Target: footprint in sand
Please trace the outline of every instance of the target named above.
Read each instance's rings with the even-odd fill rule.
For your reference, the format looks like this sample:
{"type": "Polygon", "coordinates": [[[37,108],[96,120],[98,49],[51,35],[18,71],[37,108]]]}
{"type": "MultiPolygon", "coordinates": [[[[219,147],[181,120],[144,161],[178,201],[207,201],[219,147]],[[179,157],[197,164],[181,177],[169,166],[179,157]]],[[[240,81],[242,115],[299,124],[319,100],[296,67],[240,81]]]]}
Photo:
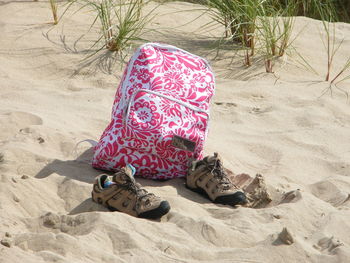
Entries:
{"type": "Polygon", "coordinates": [[[73,86],[69,86],[67,89],[74,92],[78,92],[82,90],[82,88],[77,87],[73,86]]]}
{"type": "Polygon", "coordinates": [[[20,175],[25,175],[33,177],[37,174],[38,174],[45,164],[41,163],[36,163],[36,165],[26,164],[19,165],[16,170],[17,174],[20,175]]]}
{"type": "Polygon", "coordinates": [[[228,102],[215,102],[214,104],[219,106],[230,107],[237,107],[237,104],[236,103],[228,102]]]}
{"type": "MultiPolygon", "coordinates": [[[[48,212],[39,219],[44,227],[54,229],[58,229],[63,232],[68,233],[72,231],[77,231],[77,229],[80,225],[84,225],[87,221],[91,220],[88,215],[79,215],[75,216],[67,215],[59,215],[55,213],[49,212],[48,212]]],[[[85,233],[86,229],[80,229],[84,231],[85,233]]]]}
{"type": "Polygon", "coordinates": [[[252,100],[255,101],[260,101],[265,99],[265,97],[263,95],[259,94],[252,94],[251,97],[252,100]]]}
{"type": "Polygon", "coordinates": [[[293,107],[294,108],[303,108],[311,106],[318,105],[321,103],[314,100],[306,100],[300,99],[296,97],[289,97],[291,98],[287,98],[287,99],[289,106],[293,107]]]}
{"type": "Polygon", "coordinates": [[[0,113],[0,136],[1,134],[0,140],[3,138],[8,138],[19,132],[19,131],[28,130],[28,126],[35,125],[42,125],[43,121],[39,116],[29,113],[17,111],[13,112],[10,112],[0,113]]]}
{"type": "Polygon", "coordinates": [[[343,243],[336,239],[332,236],[333,237],[326,237],[322,238],[318,241],[317,245],[314,245],[313,247],[324,253],[327,253],[332,254],[336,248],[337,248],[344,245],[343,243]]]}
{"type": "Polygon", "coordinates": [[[278,165],[282,157],[282,153],[278,150],[272,147],[260,144],[247,144],[247,149],[254,155],[265,161],[266,165],[270,168],[274,166],[278,165]]]}
{"type": "Polygon", "coordinates": [[[350,176],[350,163],[340,162],[332,162],[334,163],[329,163],[329,165],[332,171],[337,174],[345,176],[350,176]]]}
{"type": "Polygon", "coordinates": [[[263,107],[253,107],[249,112],[249,113],[257,115],[270,112],[274,109],[273,108],[272,106],[265,106],[263,107]]]}
{"type": "Polygon", "coordinates": [[[306,116],[299,116],[295,118],[295,122],[298,127],[307,128],[311,128],[317,125],[311,120],[312,119],[306,116]]]}
{"type": "Polygon", "coordinates": [[[43,124],[43,120],[38,116],[30,113],[18,111],[14,111],[16,112],[12,112],[1,114],[0,117],[0,123],[14,123],[20,125],[18,126],[26,127],[32,125],[41,125],[43,124]]]}
{"type": "Polygon", "coordinates": [[[330,204],[335,207],[341,206],[350,201],[350,193],[343,189],[343,188],[347,189],[347,185],[346,184],[342,187],[343,182],[333,181],[335,182],[329,181],[322,181],[317,183],[316,183],[309,186],[310,189],[312,194],[318,198],[330,204]]]}
{"type": "Polygon", "coordinates": [[[233,102],[214,102],[215,106],[217,112],[221,119],[225,114],[228,119],[227,120],[227,121],[237,124],[242,122],[238,117],[237,104],[233,102]]]}

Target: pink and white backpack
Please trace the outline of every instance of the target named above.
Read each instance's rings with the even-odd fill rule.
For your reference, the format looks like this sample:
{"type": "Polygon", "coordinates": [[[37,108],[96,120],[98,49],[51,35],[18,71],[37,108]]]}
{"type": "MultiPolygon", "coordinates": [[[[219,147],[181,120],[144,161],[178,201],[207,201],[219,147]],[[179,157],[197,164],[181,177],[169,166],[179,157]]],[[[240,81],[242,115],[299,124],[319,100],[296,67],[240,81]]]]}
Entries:
{"type": "Polygon", "coordinates": [[[143,45],[138,49],[130,60],[117,90],[112,111],[112,118],[110,123],[103,133],[98,144],[94,147],[93,167],[112,171],[131,163],[136,169],[138,176],[153,179],[166,179],[186,176],[191,161],[202,158],[204,142],[208,133],[209,110],[209,104],[214,92],[214,76],[208,63],[202,58],[173,46],[155,43],[148,43],[143,45]]]}

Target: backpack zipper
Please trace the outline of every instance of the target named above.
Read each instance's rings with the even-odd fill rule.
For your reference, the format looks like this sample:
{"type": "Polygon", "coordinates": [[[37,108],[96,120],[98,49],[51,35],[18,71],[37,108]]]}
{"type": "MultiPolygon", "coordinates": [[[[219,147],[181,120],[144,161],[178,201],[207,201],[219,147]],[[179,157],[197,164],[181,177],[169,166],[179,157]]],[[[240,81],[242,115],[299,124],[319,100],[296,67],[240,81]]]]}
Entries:
{"type": "Polygon", "coordinates": [[[200,112],[205,114],[208,121],[209,121],[209,116],[208,112],[198,107],[182,101],[173,97],[156,92],[151,90],[144,89],[140,89],[133,93],[124,112],[124,118],[123,123],[125,127],[128,119],[132,102],[137,94],[140,92],[144,92],[152,94],[157,96],[162,97],[175,102],[194,111],[200,112]]]}

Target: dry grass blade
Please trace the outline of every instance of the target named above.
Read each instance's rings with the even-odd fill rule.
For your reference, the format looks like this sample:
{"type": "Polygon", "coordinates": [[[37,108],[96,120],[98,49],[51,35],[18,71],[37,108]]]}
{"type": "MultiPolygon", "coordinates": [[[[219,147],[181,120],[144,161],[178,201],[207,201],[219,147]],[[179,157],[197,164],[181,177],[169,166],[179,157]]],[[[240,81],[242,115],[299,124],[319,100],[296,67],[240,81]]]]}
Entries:
{"type": "Polygon", "coordinates": [[[293,46],[292,49],[293,51],[302,61],[295,60],[296,63],[300,65],[307,70],[317,75],[319,75],[317,71],[311,66],[307,59],[308,58],[303,57],[293,46]]]}
{"type": "Polygon", "coordinates": [[[284,34],[283,32],[280,42],[278,54],[279,56],[283,56],[285,54],[286,50],[291,44],[292,42],[290,38],[291,38],[291,34],[294,27],[295,18],[293,17],[282,17],[284,34]]]}
{"type": "Polygon", "coordinates": [[[54,25],[58,24],[58,17],[57,13],[58,7],[56,0],[49,0],[50,6],[52,11],[53,17],[54,22],[53,23],[54,25]]]}
{"type": "MultiPolygon", "coordinates": [[[[339,72],[331,81],[331,83],[333,83],[342,75],[350,68],[350,56],[347,61],[343,66],[341,70],[339,72]]],[[[341,80],[337,82],[337,83],[341,81],[343,81],[350,78],[350,75],[347,76],[341,80]]]]}

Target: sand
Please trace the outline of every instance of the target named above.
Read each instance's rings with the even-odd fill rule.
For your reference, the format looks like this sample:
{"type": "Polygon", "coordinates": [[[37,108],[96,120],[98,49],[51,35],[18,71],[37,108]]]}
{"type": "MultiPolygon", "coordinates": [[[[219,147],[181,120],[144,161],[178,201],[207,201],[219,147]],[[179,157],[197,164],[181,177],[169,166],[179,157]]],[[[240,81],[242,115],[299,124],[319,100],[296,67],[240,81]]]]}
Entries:
{"type": "MultiPolygon", "coordinates": [[[[55,27],[48,23],[52,20],[48,2],[16,1],[0,1],[0,152],[2,156],[0,164],[0,262],[242,262],[349,262],[350,254],[350,138],[350,107],[345,95],[340,89],[349,91],[350,81],[344,81],[330,92],[328,83],[324,81],[326,69],[326,53],[320,37],[321,22],[302,17],[297,17],[294,35],[300,34],[293,44],[319,74],[307,70],[297,63],[297,54],[285,56],[275,68],[275,74],[266,74],[261,60],[248,69],[242,66],[242,58],[237,57],[231,62],[232,51],[227,48],[222,49],[217,58],[210,45],[221,31],[200,29],[210,18],[206,15],[194,20],[201,12],[198,6],[181,2],[169,3],[159,8],[157,16],[151,26],[160,30],[144,35],[151,41],[158,41],[175,45],[207,58],[211,63],[217,77],[217,87],[211,110],[212,119],[205,151],[207,155],[217,150],[222,156],[226,167],[236,173],[262,174],[274,200],[268,207],[256,209],[241,207],[235,208],[213,204],[204,198],[186,189],[182,179],[160,182],[137,179],[149,190],[167,199],[171,205],[171,211],[160,220],[153,221],[135,218],[122,213],[107,211],[90,200],[93,179],[100,173],[90,167],[91,151],[89,143],[82,143],[75,149],[77,142],[86,139],[97,140],[109,121],[113,97],[123,69],[109,53],[101,53],[87,63],[82,61],[96,36],[96,27],[88,32],[92,14],[85,12],[69,15],[55,27]],[[84,38],[75,42],[84,33],[84,38]]],[[[350,54],[350,25],[340,23],[335,25],[340,39],[343,35],[346,39],[334,62],[335,70],[339,69],[350,54]]]]}

